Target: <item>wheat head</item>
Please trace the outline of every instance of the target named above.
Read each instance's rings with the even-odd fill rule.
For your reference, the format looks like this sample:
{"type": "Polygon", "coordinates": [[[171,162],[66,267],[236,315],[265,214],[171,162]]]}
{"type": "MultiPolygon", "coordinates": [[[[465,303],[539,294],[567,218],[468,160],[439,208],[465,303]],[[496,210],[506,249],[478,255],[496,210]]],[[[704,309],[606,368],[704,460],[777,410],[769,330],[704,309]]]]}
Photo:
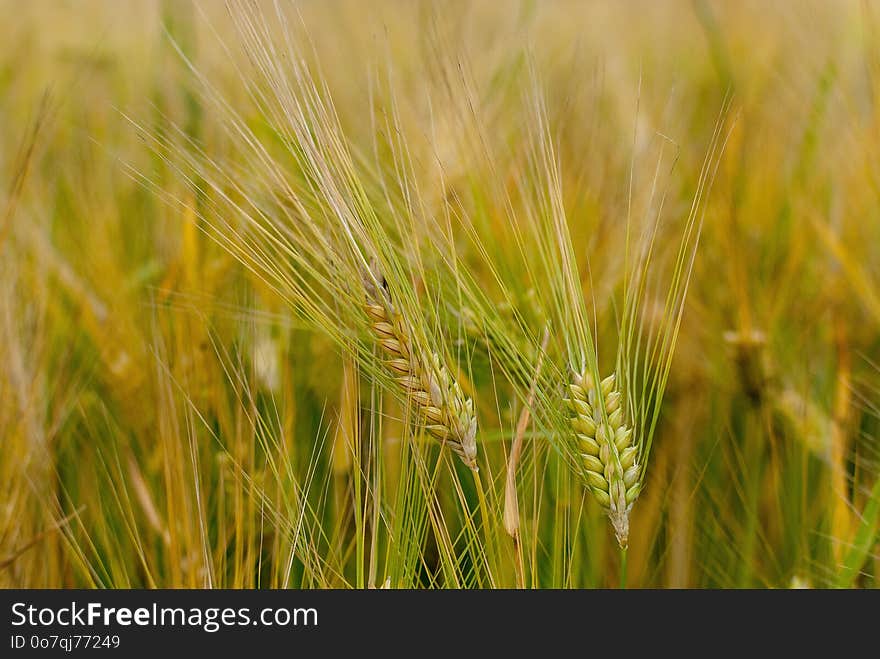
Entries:
{"type": "Polygon", "coordinates": [[[573,414],[569,422],[575,435],[585,478],[590,490],[607,512],[621,547],[627,547],[629,528],[629,512],[640,491],[640,467],[638,461],[638,447],[634,445],[632,429],[625,422],[622,393],[616,388],[616,376],[613,374],[602,380],[598,388],[594,386],[593,379],[588,372],[572,374],[568,389],[570,396],[565,401],[573,414]]]}

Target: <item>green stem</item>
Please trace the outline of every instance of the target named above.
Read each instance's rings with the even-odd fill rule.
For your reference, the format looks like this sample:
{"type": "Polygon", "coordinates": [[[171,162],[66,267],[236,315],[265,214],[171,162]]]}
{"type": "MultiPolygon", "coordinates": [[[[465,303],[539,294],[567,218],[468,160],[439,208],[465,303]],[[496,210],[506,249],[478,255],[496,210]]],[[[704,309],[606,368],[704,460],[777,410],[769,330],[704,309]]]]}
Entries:
{"type": "MultiPolygon", "coordinates": [[[[483,534],[485,538],[485,546],[488,551],[491,543],[490,524],[490,518],[488,512],[488,508],[484,491],[478,469],[471,469],[478,498],[483,529],[483,534]]],[[[495,587],[494,579],[487,555],[486,559],[489,575],[490,583],[493,588],[495,587]]]]}
{"type": "Polygon", "coordinates": [[[621,558],[620,565],[620,589],[626,589],[627,567],[627,549],[622,547],[621,546],[620,553],[621,558]]]}

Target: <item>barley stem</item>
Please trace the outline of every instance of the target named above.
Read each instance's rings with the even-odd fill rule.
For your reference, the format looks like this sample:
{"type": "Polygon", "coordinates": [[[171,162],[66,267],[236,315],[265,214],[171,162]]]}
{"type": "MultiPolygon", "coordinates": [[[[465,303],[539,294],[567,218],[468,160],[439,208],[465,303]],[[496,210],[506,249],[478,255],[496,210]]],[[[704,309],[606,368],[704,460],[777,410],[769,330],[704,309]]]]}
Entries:
{"type": "Polygon", "coordinates": [[[524,568],[521,544],[519,538],[519,531],[517,530],[513,536],[514,554],[514,563],[516,578],[517,589],[521,590],[525,589],[524,568]]]}
{"type": "MultiPolygon", "coordinates": [[[[480,511],[480,515],[482,520],[483,533],[486,543],[485,545],[488,549],[491,545],[492,536],[490,532],[488,508],[486,500],[485,493],[481,480],[478,469],[472,469],[472,473],[475,487],[477,493],[480,511]]],[[[495,588],[495,582],[492,573],[491,565],[487,557],[488,572],[491,586],[495,588]]]]}

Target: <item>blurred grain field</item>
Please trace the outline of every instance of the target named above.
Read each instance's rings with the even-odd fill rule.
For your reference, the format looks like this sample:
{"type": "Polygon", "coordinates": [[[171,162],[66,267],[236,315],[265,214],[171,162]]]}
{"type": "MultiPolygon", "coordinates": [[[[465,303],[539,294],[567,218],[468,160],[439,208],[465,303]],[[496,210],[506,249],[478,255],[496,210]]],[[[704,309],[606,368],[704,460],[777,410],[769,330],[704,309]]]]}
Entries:
{"type": "MultiPolygon", "coordinates": [[[[320,327],[214,232],[207,219],[240,201],[200,182],[213,170],[254,191],[268,179],[243,152],[228,110],[274,155],[289,146],[271,104],[254,95],[236,13],[264,17],[268,31],[296,38],[334,109],[358,171],[378,191],[383,180],[406,180],[388,194],[388,206],[408,217],[470,217],[449,235],[457,260],[510,324],[509,346],[525,340],[519,360],[533,366],[549,297],[504,217],[528,210],[512,189],[541,188],[527,166],[537,88],[558,164],[558,190],[600,345],[611,345],[624,271],[622,222],[629,214],[661,215],[671,236],[690,211],[714,132],[722,125],[726,142],[702,205],[704,221],[641,495],[632,510],[625,576],[628,587],[877,587],[880,563],[880,5],[864,2],[323,2],[227,5],[217,1],[0,1],[0,168],[0,584],[4,587],[168,587],[301,588],[614,587],[620,582],[621,557],[607,518],[537,422],[528,426],[510,487],[511,445],[528,398],[513,385],[455,295],[435,296],[420,268],[413,299],[431,311],[425,330],[476,408],[479,482],[453,454],[410,423],[406,406],[365,363],[340,347],[341,327],[320,327]],[[510,534],[511,491],[516,499],[517,537],[510,534]]],[[[388,224],[399,260],[428,270],[445,259],[430,240],[408,240],[398,229],[419,224],[408,219],[388,224]]],[[[650,289],[642,323],[662,322],[663,291],[650,289]]],[[[673,269],[676,243],[658,235],[659,270],[673,269]]],[[[550,321],[548,361],[563,330],[550,321]]],[[[290,181],[310,186],[291,158],[290,181]]],[[[279,50],[279,71],[293,71],[279,50]]]]}

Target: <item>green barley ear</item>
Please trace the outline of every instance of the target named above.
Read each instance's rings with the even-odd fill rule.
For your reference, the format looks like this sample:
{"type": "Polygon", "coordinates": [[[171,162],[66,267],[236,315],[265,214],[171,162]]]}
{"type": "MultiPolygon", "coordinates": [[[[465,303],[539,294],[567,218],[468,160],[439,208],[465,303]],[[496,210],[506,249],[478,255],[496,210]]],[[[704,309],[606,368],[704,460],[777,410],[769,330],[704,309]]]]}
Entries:
{"type": "Polygon", "coordinates": [[[706,201],[726,139],[724,127],[729,101],[724,102],[705,158],[689,212],[681,221],[666,286],[656,278],[652,267],[667,234],[660,228],[666,193],[659,174],[662,165],[675,150],[667,139],[658,136],[655,175],[645,210],[637,219],[629,206],[618,244],[623,262],[622,300],[612,300],[617,328],[612,341],[599,345],[599,305],[588,310],[583,281],[591,279],[595,264],[579,264],[579,251],[573,242],[562,189],[563,179],[542,93],[534,76],[533,117],[526,171],[521,178],[532,182],[521,191],[525,209],[521,222],[526,237],[520,244],[537,250],[539,268],[534,279],[546,286],[539,298],[546,303],[552,324],[558,328],[568,372],[557,370],[556,381],[543,389],[541,402],[547,411],[549,432],[555,444],[608,515],[621,548],[627,548],[630,510],[641,492],[675,348],[705,215],[706,201]],[[654,293],[665,288],[659,322],[652,322],[647,313],[654,293]],[[614,358],[613,373],[601,380],[600,368],[608,357],[614,358]],[[559,414],[560,384],[565,388],[564,399],[568,414],[559,414]]]}
{"type": "Polygon", "coordinates": [[[632,427],[625,420],[625,407],[622,393],[617,387],[617,379],[615,373],[603,379],[598,387],[594,386],[593,377],[587,372],[573,373],[568,388],[570,397],[565,400],[572,414],[570,423],[575,436],[586,481],[591,492],[607,512],[621,547],[627,547],[629,532],[629,512],[640,491],[638,449],[634,444],[632,427]]]}
{"type": "Polygon", "coordinates": [[[366,296],[364,307],[373,334],[386,355],[385,365],[395,380],[415,407],[426,430],[443,445],[448,445],[471,470],[477,471],[477,448],[476,441],[477,421],[472,400],[464,395],[458,383],[444,366],[438,353],[420,351],[415,348],[402,316],[396,312],[383,278],[373,263],[373,275],[364,277],[366,296]]]}
{"type": "MultiPolygon", "coordinates": [[[[309,64],[301,45],[307,43],[285,23],[277,35],[262,13],[239,1],[231,2],[231,14],[241,50],[250,66],[238,72],[269,132],[284,137],[280,144],[266,138],[265,130],[256,131],[250,121],[186,59],[206,102],[230,138],[229,150],[245,164],[236,172],[197,148],[175,146],[161,133],[149,134],[151,147],[157,155],[169,150],[180,162],[168,163],[188,181],[198,180],[210,202],[187,210],[194,213],[213,238],[266,286],[276,292],[308,328],[326,336],[356,365],[399,400],[411,405],[425,431],[458,454],[476,473],[476,409],[448,368],[442,338],[436,327],[436,310],[429,296],[419,296],[417,283],[429,279],[427,267],[412,247],[418,241],[408,215],[396,220],[389,199],[374,179],[375,172],[352,150],[328,91],[309,64]],[[377,344],[385,354],[382,365],[373,354],[377,344]],[[279,48],[289,56],[278,60],[279,48]]],[[[169,195],[165,198],[175,205],[182,203],[169,195]]]]}

